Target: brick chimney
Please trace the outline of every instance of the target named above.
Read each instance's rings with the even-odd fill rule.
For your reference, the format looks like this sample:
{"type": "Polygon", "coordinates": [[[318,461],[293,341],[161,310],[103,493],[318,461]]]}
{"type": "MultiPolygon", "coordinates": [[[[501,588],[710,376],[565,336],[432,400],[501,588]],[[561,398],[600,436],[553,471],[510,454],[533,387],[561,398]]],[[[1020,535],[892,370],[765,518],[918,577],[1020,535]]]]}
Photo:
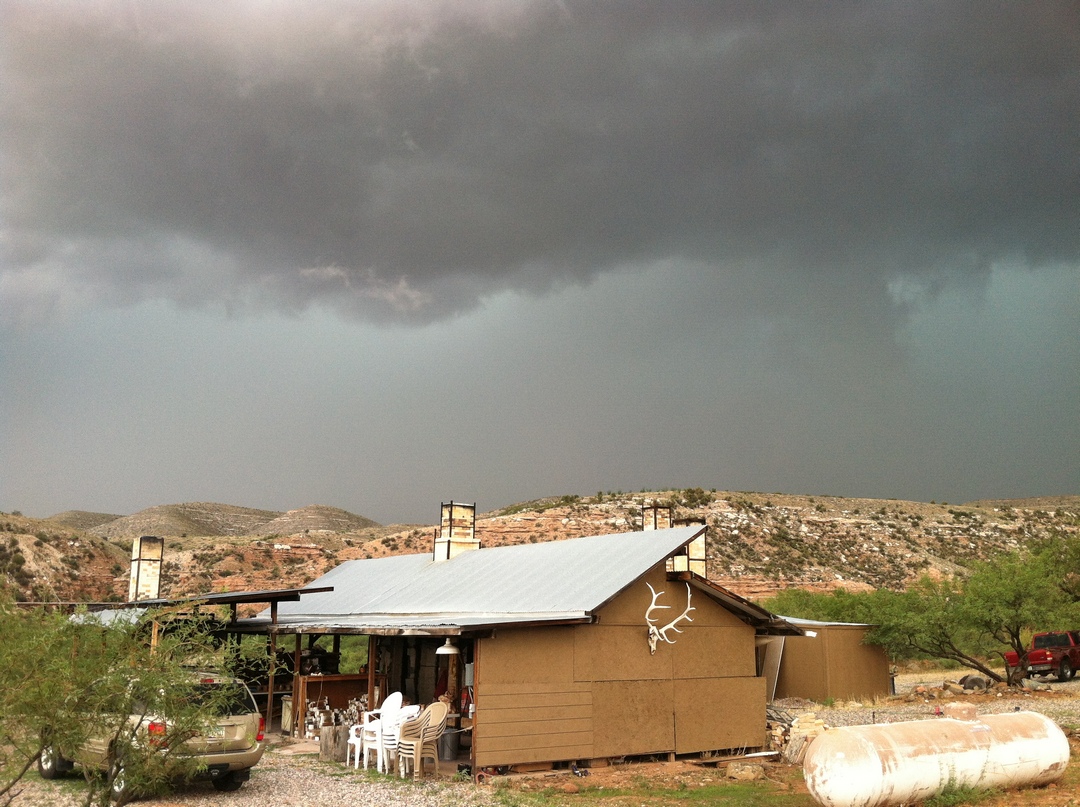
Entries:
{"type": "Polygon", "coordinates": [[[128,598],[129,602],[141,600],[155,599],[159,597],[164,544],[164,538],[152,536],[142,536],[133,541],[128,598]]]}
{"type": "Polygon", "coordinates": [[[643,505],[642,514],[643,530],[647,531],[672,528],[672,507],[669,505],[662,505],[654,502],[650,504],[643,505]]]}
{"type": "Polygon", "coordinates": [[[433,560],[438,562],[452,559],[462,553],[480,548],[480,542],[475,537],[475,504],[452,502],[441,504],[441,518],[440,527],[434,541],[433,560]]]}
{"type": "Polygon", "coordinates": [[[668,571],[679,572],[692,572],[702,577],[707,577],[706,568],[706,544],[707,528],[704,520],[698,518],[678,519],[672,526],[702,526],[702,533],[696,537],[679,553],[668,559],[667,566],[668,571]]]}

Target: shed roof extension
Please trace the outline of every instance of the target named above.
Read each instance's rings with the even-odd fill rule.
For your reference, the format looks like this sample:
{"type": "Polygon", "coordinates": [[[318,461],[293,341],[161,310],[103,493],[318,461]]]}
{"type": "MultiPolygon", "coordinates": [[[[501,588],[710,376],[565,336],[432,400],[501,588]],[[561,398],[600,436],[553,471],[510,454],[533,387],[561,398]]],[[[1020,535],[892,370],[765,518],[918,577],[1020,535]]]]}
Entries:
{"type": "MultiPolygon", "coordinates": [[[[450,560],[434,561],[429,553],[345,562],[310,584],[308,588],[330,588],[334,590],[306,595],[297,603],[280,603],[277,625],[269,629],[269,610],[244,623],[248,629],[286,633],[323,632],[385,634],[452,635],[517,624],[563,624],[593,621],[594,613],[649,570],[697,537],[705,527],[693,526],[664,530],[612,534],[534,544],[494,547],[461,553],[450,560]]],[[[744,608],[733,599],[721,603],[749,621],[772,616],[756,607],[744,608]]]]}

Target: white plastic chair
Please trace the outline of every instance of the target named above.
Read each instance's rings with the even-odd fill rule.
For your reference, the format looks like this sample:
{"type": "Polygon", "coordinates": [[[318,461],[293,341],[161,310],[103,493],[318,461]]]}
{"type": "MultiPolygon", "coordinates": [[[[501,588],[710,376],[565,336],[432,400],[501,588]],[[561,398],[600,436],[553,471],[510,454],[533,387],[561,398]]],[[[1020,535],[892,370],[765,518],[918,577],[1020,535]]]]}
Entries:
{"type": "Polygon", "coordinates": [[[360,726],[360,752],[363,758],[364,769],[368,769],[369,752],[374,751],[376,755],[376,763],[378,771],[383,772],[383,726],[388,723],[396,727],[403,697],[400,691],[389,694],[379,709],[370,710],[364,714],[364,722],[360,726]]]}
{"type": "Polygon", "coordinates": [[[356,724],[350,727],[349,734],[347,741],[347,754],[345,764],[349,765],[350,756],[355,755],[354,768],[358,769],[363,748],[362,732],[363,728],[363,724],[356,724]]]}

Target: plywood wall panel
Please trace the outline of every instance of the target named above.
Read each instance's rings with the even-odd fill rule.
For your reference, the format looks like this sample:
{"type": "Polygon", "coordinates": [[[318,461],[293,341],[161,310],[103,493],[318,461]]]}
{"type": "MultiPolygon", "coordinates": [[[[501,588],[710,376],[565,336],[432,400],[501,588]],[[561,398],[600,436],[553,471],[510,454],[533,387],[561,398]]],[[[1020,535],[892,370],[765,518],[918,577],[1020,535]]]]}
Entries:
{"type": "Polygon", "coordinates": [[[593,716],[592,693],[586,688],[561,693],[550,691],[538,693],[521,692],[478,695],[474,740],[477,764],[483,766],[533,762],[569,760],[592,757],[593,744],[593,716]],[[553,708],[548,704],[559,701],[574,703],[553,708]]]}
{"type": "MultiPolygon", "coordinates": [[[[551,705],[544,703],[542,699],[530,699],[531,705],[524,707],[513,705],[506,706],[502,708],[493,709],[486,706],[483,719],[485,724],[504,722],[521,722],[536,718],[537,711],[542,711],[545,719],[558,720],[570,720],[579,717],[583,714],[583,707],[591,707],[591,692],[587,702],[570,705],[551,705]]],[[[517,704],[521,702],[519,698],[511,704],[517,704]]],[[[493,702],[485,701],[486,705],[493,702]]]]}
{"type": "Polygon", "coordinates": [[[673,671],[673,657],[669,654],[650,655],[647,639],[647,631],[644,623],[640,626],[611,626],[602,622],[598,625],[575,627],[574,676],[577,681],[600,681],[670,679],[673,671]]]}
{"type": "Polygon", "coordinates": [[[702,751],[760,747],[765,745],[765,679],[756,677],[741,678],[680,680],[674,682],[675,733],[675,752],[681,754],[698,753],[702,751]]]}
{"type": "Polygon", "coordinates": [[[673,685],[670,681],[600,682],[593,685],[594,745],[594,756],[598,757],[664,753],[674,750],[674,715],[672,711],[673,685]]]}
{"type": "Polygon", "coordinates": [[[753,629],[742,624],[738,627],[701,627],[691,626],[684,628],[682,634],[672,634],[676,644],[659,644],[656,655],[667,654],[673,658],[674,678],[714,678],[755,676],[756,672],[755,651],[755,639],[753,629]]]}
{"type": "Polygon", "coordinates": [[[890,663],[886,651],[880,646],[864,644],[865,628],[843,628],[829,629],[828,659],[829,697],[840,699],[849,699],[888,695],[890,691],[890,663]]]}
{"type": "Polygon", "coordinates": [[[584,683],[578,684],[569,679],[560,681],[517,682],[513,683],[484,681],[484,693],[490,695],[511,695],[547,693],[589,692],[590,688],[584,683]]]}
{"type": "Polygon", "coordinates": [[[586,749],[591,752],[593,745],[591,732],[569,732],[554,731],[546,734],[510,735],[494,738],[485,738],[483,748],[485,752],[497,752],[510,750],[539,752],[544,749],[555,753],[552,757],[547,757],[549,761],[558,760],[577,759],[582,757],[567,755],[567,749],[586,749]]]}
{"type": "MultiPolygon", "coordinates": [[[[652,601],[652,593],[649,589],[648,584],[658,593],[657,605],[669,607],[654,611],[652,616],[664,624],[683,612],[687,603],[687,584],[682,581],[668,579],[664,564],[660,563],[598,611],[601,625],[635,625],[646,626],[645,615],[652,601]]],[[[736,616],[703,593],[691,587],[690,604],[696,609],[689,614],[697,626],[746,626],[736,616]]]]}
{"type": "Polygon", "coordinates": [[[592,717],[551,719],[543,711],[533,710],[531,715],[526,715],[515,721],[504,721],[484,720],[482,724],[482,737],[486,739],[507,737],[572,733],[584,734],[593,732],[592,717]]]}
{"type": "Polygon", "coordinates": [[[821,701],[828,697],[828,688],[826,662],[826,650],[827,640],[823,631],[818,631],[817,637],[786,637],[778,674],[775,698],[799,697],[821,701]]]}
{"type": "MultiPolygon", "coordinates": [[[[658,592],[668,587],[668,583],[663,563],[656,566],[645,575],[634,582],[616,597],[599,610],[600,625],[635,625],[646,626],[645,613],[651,601],[651,595],[647,583],[651,585],[658,592]]],[[[661,610],[655,614],[666,614],[669,610],[661,610]]],[[[658,604],[673,604],[662,599],[658,604]]]]}
{"type": "Polygon", "coordinates": [[[776,697],[802,697],[818,700],[829,698],[848,699],[887,695],[890,691],[889,658],[881,647],[862,643],[867,630],[864,626],[829,625],[816,627],[817,637],[789,637],[786,641],[778,681],[776,697]]]}
{"type": "Polygon", "coordinates": [[[594,758],[592,742],[590,738],[583,738],[580,744],[542,745],[526,748],[498,748],[494,747],[477,750],[475,759],[478,767],[484,767],[573,760],[594,758]]]}
{"type": "Polygon", "coordinates": [[[572,627],[502,630],[493,638],[483,639],[476,693],[476,718],[473,736],[476,764],[482,767],[522,763],[573,760],[592,756],[593,712],[591,684],[573,681],[574,640],[572,627]]]}
{"type": "MultiPolygon", "coordinates": [[[[744,630],[750,628],[747,624],[699,590],[691,586],[691,604],[694,609],[690,614],[693,620],[692,625],[696,627],[730,627],[744,630]]],[[[664,613],[673,613],[668,621],[681,613],[686,604],[686,583],[672,580],[666,587],[665,595],[661,598],[661,602],[672,606],[672,610],[664,613]]]]}
{"type": "Polygon", "coordinates": [[[572,630],[565,627],[501,630],[493,638],[483,639],[483,679],[485,687],[493,683],[526,683],[561,682],[573,680],[574,639],[572,630]]]}

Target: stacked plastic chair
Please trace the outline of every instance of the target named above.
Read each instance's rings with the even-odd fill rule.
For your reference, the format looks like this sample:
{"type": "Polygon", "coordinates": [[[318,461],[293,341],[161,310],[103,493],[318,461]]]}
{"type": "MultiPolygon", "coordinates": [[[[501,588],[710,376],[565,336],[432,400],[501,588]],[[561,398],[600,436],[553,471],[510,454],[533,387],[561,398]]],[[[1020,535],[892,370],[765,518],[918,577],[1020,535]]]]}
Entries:
{"type": "Polygon", "coordinates": [[[406,777],[407,769],[411,767],[414,779],[422,772],[422,759],[433,758],[435,772],[438,773],[439,767],[438,742],[445,731],[449,706],[445,702],[437,701],[427,707],[418,718],[402,724],[397,745],[398,770],[402,778],[406,777]]]}
{"type": "Polygon", "coordinates": [[[397,713],[396,717],[392,722],[382,717],[381,746],[381,763],[380,771],[389,773],[396,762],[397,758],[399,734],[402,724],[417,717],[420,713],[420,705],[403,706],[397,713]]]}
{"type": "Polygon", "coordinates": [[[363,723],[351,727],[349,743],[353,743],[353,735],[359,734],[359,747],[355,767],[359,767],[359,760],[362,755],[364,770],[368,768],[370,752],[375,751],[377,769],[382,773],[384,764],[382,739],[384,725],[391,724],[396,728],[399,722],[398,717],[401,707],[403,696],[401,692],[394,692],[387,696],[380,708],[368,711],[364,714],[363,723]]]}

